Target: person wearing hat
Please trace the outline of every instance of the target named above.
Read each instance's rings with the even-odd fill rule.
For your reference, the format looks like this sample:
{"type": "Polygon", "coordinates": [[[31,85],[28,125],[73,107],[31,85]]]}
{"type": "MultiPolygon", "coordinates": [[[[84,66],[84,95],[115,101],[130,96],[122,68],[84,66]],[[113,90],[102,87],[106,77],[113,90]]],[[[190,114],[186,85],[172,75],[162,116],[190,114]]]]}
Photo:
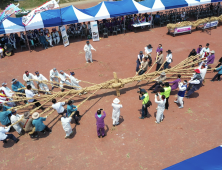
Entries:
{"type": "Polygon", "coordinates": [[[159,44],[156,50],[157,56],[158,56],[160,51],[163,52],[162,44],[159,44]]]}
{"type": "Polygon", "coordinates": [[[73,131],[70,124],[72,119],[72,117],[67,116],[66,112],[65,114],[64,112],[63,117],[61,117],[61,123],[64,130],[66,134],[65,139],[66,139],[72,135],[73,133],[73,131]]]}
{"type": "MultiPolygon", "coordinates": [[[[34,112],[32,115],[33,120],[32,123],[35,128],[35,132],[41,132],[45,134],[47,132],[51,133],[52,132],[50,128],[47,127],[49,126],[47,126],[42,122],[46,120],[47,116],[43,118],[42,116],[41,118],[38,112],[34,112]]],[[[38,135],[34,136],[37,137],[38,137],[38,135]]]]}
{"type": "Polygon", "coordinates": [[[136,63],[137,63],[136,70],[136,74],[139,70],[139,68],[141,64],[143,57],[144,59],[143,51],[140,51],[139,55],[138,55],[136,63]]]}
{"type": "Polygon", "coordinates": [[[68,101],[67,110],[67,116],[70,117],[70,115],[74,112],[75,112],[72,117],[74,118],[72,119],[74,119],[76,124],[79,125],[79,117],[80,117],[78,109],[77,111],[78,107],[78,106],[73,105],[74,101],[75,100],[70,100],[68,101]]]}
{"type": "Polygon", "coordinates": [[[81,89],[81,86],[79,86],[79,82],[81,82],[81,80],[79,80],[74,77],[75,76],[75,73],[74,72],[70,72],[70,75],[69,78],[70,78],[71,86],[77,86],[77,87],[73,87],[74,89],[79,90],[81,89]],[[78,87],[80,87],[78,88],[78,87]]]}
{"type": "Polygon", "coordinates": [[[220,77],[222,74],[222,64],[221,66],[214,69],[214,70],[218,72],[213,78],[211,81],[213,82],[217,79],[219,81],[220,81],[220,77]]]}
{"type": "Polygon", "coordinates": [[[153,48],[151,44],[150,44],[146,47],[145,48],[145,55],[148,57],[149,61],[148,63],[149,67],[152,65],[152,56],[151,58],[152,48],[153,48]]]}
{"type": "Polygon", "coordinates": [[[52,37],[55,44],[59,44],[60,40],[60,36],[57,30],[55,29],[57,28],[53,28],[52,31],[52,37]]]}
{"type": "Polygon", "coordinates": [[[214,62],[215,58],[215,51],[213,50],[209,52],[211,53],[210,54],[207,58],[206,65],[207,63],[208,67],[212,68],[209,66],[212,66],[214,62]]]}
{"type": "Polygon", "coordinates": [[[187,87],[187,80],[182,81],[184,82],[180,82],[178,88],[179,86],[179,91],[177,96],[177,100],[173,101],[176,103],[180,104],[180,107],[178,108],[183,108],[184,104],[183,99],[184,98],[187,87]]]}
{"type": "MultiPolygon", "coordinates": [[[[11,87],[14,92],[25,93],[25,90],[23,89],[20,88],[25,88],[25,86],[21,83],[18,81],[16,80],[18,79],[13,78],[11,83],[12,83],[11,87]]],[[[19,96],[24,96],[21,94],[16,94],[19,96]]],[[[27,101],[25,100],[24,99],[24,103],[27,104],[27,101]]]]}
{"type": "Polygon", "coordinates": [[[204,46],[200,52],[200,56],[201,54],[200,58],[204,58],[206,54],[206,52],[209,53],[210,52],[209,43],[207,43],[205,47],[204,46]]]}
{"type": "MultiPolygon", "coordinates": [[[[59,74],[56,68],[52,68],[54,69],[50,70],[50,81],[57,81],[55,82],[59,83],[58,76],[59,78],[59,74]]],[[[51,91],[52,90],[55,88],[55,87],[53,83],[51,83],[52,87],[51,91]]]]}
{"type": "Polygon", "coordinates": [[[171,85],[171,91],[174,90],[176,90],[178,87],[180,81],[181,81],[180,77],[181,79],[181,75],[179,74],[176,76],[179,77],[175,80],[171,82],[168,83],[173,85],[171,85]]]}
{"type": "Polygon", "coordinates": [[[104,130],[105,125],[104,120],[106,116],[105,110],[104,112],[103,110],[103,114],[102,116],[101,111],[104,109],[98,109],[96,113],[95,114],[97,129],[97,134],[100,139],[101,134],[102,132],[102,138],[105,137],[105,128],[104,130]]]}
{"type": "Polygon", "coordinates": [[[42,44],[45,49],[49,48],[48,47],[48,43],[45,36],[44,37],[43,32],[40,32],[39,40],[41,44],[42,44]]]}
{"type": "Polygon", "coordinates": [[[23,118],[21,122],[24,124],[23,129],[25,132],[30,132],[30,136],[32,138],[38,134],[34,131],[33,130],[34,130],[34,126],[32,124],[33,119],[34,118],[30,117],[30,112],[25,112],[23,116],[23,118]],[[34,132],[32,134],[31,131],[32,131],[34,132]]]}
{"type": "Polygon", "coordinates": [[[64,91],[63,86],[63,84],[66,84],[70,86],[71,84],[68,79],[69,79],[69,75],[65,73],[63,72],[65,71],[60,70],[59,79],[60,77],[60,86],[62,93],[64,91]]]}
{"type": "Polygon", "coordinates": [[[148,113],[147,107],[146,104],[147,104],[149,100],[149,96],[145,89],[141,89],[140,92],[140,94],[143,96],[139,96],[139,100],[142,100],[142,113],[141,117],[138,118],[140,119],[145,119],[143,118],[147,117],[148,113]]]}
{"type": "Polygon", "coordinates": [[[164,85],[163,91],[164,89],[164,91],[159,94],[166,96],[165,97],[166,99],[165,108],[167,111],[169,107],[169,99],[171,91],[171,85],[170,87],[169,82],[165,82],[164,85]]]}
{"type": "Polygon", "coordinates": [[[37,89],[36,88],[33,81],[35,78],[35,76],[31,73],[27,72],[29,71],[24,71],[26,72],[23,74],[23,79],[26,83],[26,85],[30,85],[33,89],[37,89]]]}
{"type": "Polygon", "coordinates": [[[121,101],[117,98],[116,97],[113,101],[112,105],[113,109],[112,116],[113,122],[113,126],[115,126],[119,124],[120,110],[123,106],[122,105],[120,102],[121,101]]]}
{"type": "MultiPolygon", "coordinates": [[[[191,76],[191,81],[199,79],[202,79],[200,72],[200,68],[199,70],[198,68],[193,70],[196,72],[192,74],[194,74],[192,78],[191,76]]],[[[188,92],[192,87],[194,85],[191,83],[189,83],[189,85],[187,89],[188,92]]]]}
{"type": "Polygon", "coordinates": [[[164,65],[164,69],[168,69],[168,67],[172,61],[172,54],[171,50],[167,50],[169,51],[165,51],[167,52],[166,61],[164,65]]]}
{"type": "Polygon", "coordinates": [[[7,84],[8,83],[4,82],[3,81],[1,89],[4,91],[6,96],[9,97],[11,97],[15,94],[11,91],[12,90],[7,87],[7,84]]]}
{"type": "MultiPolygon", "coordinates": [[[[33,103],[35,102],[35,106],[38,107],[40,107],[40,108],[38,109],[44,110],[46,108],[42,107],[39,106],[41,106],[41,104],[35,99],[33,98],[37,95],[33,93],[32,88],[29,84],[27,87],[27,89],[25,89],[25,93],[27,98],[31,98],[33,99],[29,99],[28,102],[30,103],[34,102],[33,103]]],[[[38,96],[40,96],[39,94],[38,96]]]]}
{"type": "Polygon", "coordinates": [[[156,81],[154,85],[153,85],[147,90],[152,90],[154,91],[150,93],[156,93],[161,87],[163,83],[162,82],[166,80],[166,74],[167,73],[163,72],[160,74],[161,75],[152,81],[156,81]]]}
{"type": "MultiPolygon", "coordinates": [[[[17,122],[18,121],[22,118],[22,115],[17,114],[17,112],[15,111],[13,112],[12,113],[12,114],[10,118],[12,124],[17,122]]],[[[23,129],[22,129],[24,125],[22,122],[18,122],[18,123],[13,125],[13,127],[17,132],[20,136],[21,135],[24,133],[22,133],[23,129]]]]}
{"type": "Polygon", "coordinates": [[[162,65],[163,63],[163,56],[162,52],[164,51],[160,51],[158,52],[157,53],[157,57],[156,62],[157,66],[156,67],[156,71],[158,71],[162,65]]]}
{"type": "Polygon", "coordinates": [[[95,50],[96,51],[93,47],[89,42],[90,41],[86,41],[86,45],[84,47],[85,55],[86,63],[88,63],[89,59],[91,63],[93,63],[92,58],[92,54],[91,50],[95,50]]]}
{"type": "Polygon", "coordinates": [[[7,139],[11,139],[12,140],[16,143],[20,140],[13,135],[14,134],[5,134],[10,131],[11,126],[8,127],[3,128],[5,127],[0,127],[0,141],[3,141],[3,143],[7,143],[7,139]]]}
{"type": "Polygon", "coordinates": [[[191,88],[190,88],[185,96],[187,98],[189,98],[191,94],[192,94],[196,91],[199,90],[202,85],[202,81],[204,81],[199,77],[198,77],[194,79],[189,81],[189,87],[191,84],[191,88]]]}
{"type": "Polygon", "coordinates": [[[155,96],[155,103],[156,103],[158,104],[156,116],[156,121],[154,122],[158,124],[163,121],[163,115],[165,108],[166,98],[165,100],[165,95],[160,95],[158,92],[155,96]],[[156,98],[159,97],[159,100],[156,98]]]}
{"type": "Polygon", "coordinates": [[[37,85],[39,86],[41,90],[46,91],[48,91],[44,93],[46,94],[51,94],[49,91],[49,90],[48,86],[44,83],[42,82],[44,81],[48,81],[47,78],[46,78],[41,74],[37,71],[34,73],[36,74],[35,79],[39,81],[36,81],[37,85]]]}

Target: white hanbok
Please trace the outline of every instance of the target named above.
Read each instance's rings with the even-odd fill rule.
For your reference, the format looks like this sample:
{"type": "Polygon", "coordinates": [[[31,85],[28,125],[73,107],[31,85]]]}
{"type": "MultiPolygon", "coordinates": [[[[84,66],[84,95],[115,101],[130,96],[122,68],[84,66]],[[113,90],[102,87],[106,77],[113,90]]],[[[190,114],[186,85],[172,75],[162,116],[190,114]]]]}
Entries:
{"type": "Polygon", "coordinates": [[[92,61],[92,54],[91,50],[95,50],[96,51],[91,44],[87,45],[87,43],[84,47],[85,55],[86,62],[88,62],[89,59],[90,61],[91,63],[92,61]]]}
{"type": "Polygon", "coordinates": [[[205,76],[207,72],[208,67],[205,63],[205,68],[202,69],[201,67],[202,65],[199,66],[200,74],[203,80],[205,79],[205,76]]]}
{"type": "Polygon", "coordinates": [[[61,119],[62,126],[65,132],[67,137],[70,136],[71,132],[72,134],[72,129],[70,123],[72,119],[71,117],[65,117],[67,118],[63,117],[61,119]]]}
{"type": "Polygon", "coordinates": [[[36,74],[35,79],[38,80],[36,83],[38,84],[41,90],[45,91],[49,91],[49,90],[48,86],[44,83],[42,82],[41,84],[39,81],[49,81],[41,74],[40,73],[38,77],[36,74]]]}
{"type": "MultiPolygon", "coordinates": [[[[22,127],[20,127],[25,125],[21,122],[18,123],[14,125],[13,124],[13,128],[18,132],[19,135],[21,133],[22,129],[22,127]]],[[[16,122],[22,118],[22,115],[16,114],[17,115],[12,115],[10,118],[12,124],[16,122]]]]}
{"type": "MultiPolygon", "coordinates": [[[[54,81],[53,80],[57,82],[58,83],[59,83],[58,76],[59,78],[59,74],[57,70],[54,72],[53,68],[51,71],[50,69],[50,81],[54,81]]],[[[55,85],[53,83],[50,84],[55,85]]]]}
{"type": "Polygon", "coordinates": [[[36,89],[36,88],[33,81],[30,79],[35,79],[35,76],[31,73],[30,72],[28,77],[26,74],[23,74],[23,79],[26,83],[28,85],[32,85],[30,86],[34,89],[36,89]]]}
{"type": "MultiPolygon", "coordinates": [[[[183,108],[184,105],[182,104],[184,104],[183,99],[184,97],[178,95],[177,98],[178,99],[174,102],[180,104],[180,108],[183,108]]],[[[183,83],[179,83],[178,88],[179,86],[179,91],[184,91],[182,92],[186,91],[187,87],[187,85],[183,85],[183,83]]],[[[179,93],[178,92],[178,94],[179,94],[179,93]]]]}
{"type": "Polygon", "coordinates": [[[68,85],[70,85],[72,84],[68,81],[70,80],[66,80],[69,78],[69,75],[65,73],[63,74],[59,74],[60,80],[60,87],[62,90],[63,86],[64,83],[68,85]]]}
{"type": "Polygon", "coordinates": [[[1,89],[6,93],[4,94],[8,97],[12,97],[13,93],[14,94],[11,89],[10,89],[7,87],[2,86],[0,89],[1,89]]]}
{"type": "Polygon", "coordinates": [[[161,97],[160,93],[159,96],[160,101],[157,100],[157,96],[155,94],[155,102],[158,104],[156,118],[156,122],[159,123],[163,120],[163,115],[165,108],[166,99],[163,100],[161,97]]]}
{"type": "Polygon", "coordinates": [[[113,125],[118,125],[119,124],[120,110],[123,106],[120,104],[118,104],[112,103],[113,111],[112,113],[113,125]]]}
{"type": "Polygon", "coordinates": [[[69,78],[70,78],[71,86],[79,86],[77,87],[73,87],[77,90],[80,90],[81,89],[81,85],[80,87],[79,84],[80,80],[76,79],[74,76],[70,75],[69,78]],[[79,88],[78,89],[78,87],[79,87],[79,88]]]}
{"type": "Polygon", "coordinates": [[[202,48],[201,52],[200,53],[201,57],[200,55],[200,58],[204,58],[205,54],[205,52],[209,52],[208,53],[210,52],[210,48],[204,48],[206,47],[202,48]]]}
{"type": "Polygon", "coordinates": [[[52,34],[53,40],[55,44],[59,44],[60,40],[60,36],[58,32],[59,31],[54,31],[56,32],[52,32],[52,34]]]}

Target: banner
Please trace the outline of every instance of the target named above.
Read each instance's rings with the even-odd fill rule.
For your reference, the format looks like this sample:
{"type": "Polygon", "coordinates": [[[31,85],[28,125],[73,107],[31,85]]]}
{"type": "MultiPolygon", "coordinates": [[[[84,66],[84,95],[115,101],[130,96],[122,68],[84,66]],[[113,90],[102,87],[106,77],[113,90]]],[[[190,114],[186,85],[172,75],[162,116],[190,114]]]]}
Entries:
{"type": "Polygon", "coordinates": [[[218,21],[213,21],[211,22],[205,23],[204,25],[204,29],[206,29],[212,27],[216,27],[218,25],[218,21]]]}
{"type": "Polygon", "coordinates": [[[174,33],[176,34],[177,33],[190,32],[191,30],[191,26],[186,26],[184,27],[179,27],[174,29],[174,33]]]}
{"type": "Polygon", "coordinates": [[[19,4],[17,5],[11,4],[7,7],[6,8],[0,15],[0,22],[2,22],[16,12],[20,11],[22,9],[18,8],[19,4]]]}
{"type": "Polygon", "coordinates": [[[96,21],[92,21],[94,22],[90,22],[91,27],[92,37],[93,41],[99,41],[99,37],[98,26],[96,21]]]}
{"type": "Polygon", "coordinates": [[[54,9],[59,7],[59,0],[57,3],[55,0],[51,0],[51,1],[45,3],[41,6],[31,11],[27,16],[23,16],[22,19],[23,24],[26,26],[28,25],[31,20],[32,20],[35,15],[41,12],[48,10],[54,9]]]}
{"type": "Polygon", "coordinates": [[[61,32],[62,37],[63,41],[63,43],[65,47],[69,45],[69,41],[66,30],[65,26],[60,26],[59,29],[61,32]]]}

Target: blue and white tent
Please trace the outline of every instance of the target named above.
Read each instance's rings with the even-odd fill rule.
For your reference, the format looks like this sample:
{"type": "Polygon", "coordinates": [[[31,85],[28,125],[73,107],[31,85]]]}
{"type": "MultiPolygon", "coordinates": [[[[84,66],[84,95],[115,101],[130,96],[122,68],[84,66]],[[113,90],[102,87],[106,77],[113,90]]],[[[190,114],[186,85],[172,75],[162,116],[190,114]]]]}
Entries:
{"type": "Polygon", "coordinates": [[[0,23],[0,34],[16,33],[17,32],[24,31],[25,29],[22,23],[22,19],[20,18],[14,18],[8,17],[8,18],[4,20],[4,21],[0,23]]]}

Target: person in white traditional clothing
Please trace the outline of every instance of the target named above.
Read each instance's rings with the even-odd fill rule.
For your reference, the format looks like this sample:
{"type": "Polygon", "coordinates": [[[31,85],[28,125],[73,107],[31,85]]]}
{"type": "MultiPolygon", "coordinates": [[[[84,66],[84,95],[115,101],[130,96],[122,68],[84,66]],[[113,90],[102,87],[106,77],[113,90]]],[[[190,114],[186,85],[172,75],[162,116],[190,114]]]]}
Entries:
{"type": "Polygon", "coordinates": [[[14,102],[10,102],[10,100],[13,100],[7,96],[2,88],[0,88],[0,103],[4,103],[7,102],[7,105],[11,107],[12,107],[16,106],[14,102]]]}
{"type": "Polygon", "coordinates": [[[200,58],[208,57],[206,55],[205,57],[206,53],[209,53],[210,52],[209,43],[207,43],[205,48],[204,46],[200,52],[200,56],[201,54],[200,58]]]}
{"type": "Polygon", "coordinates": [[[13,46],[14,46],[15,49],[17,49],[16,46],[16,40],[13,34],[11,32],[9,39],[9,43],[13,46]]]}
{"type": "Polygon", "coordinates": [[[166,57],[166,61],[164,65],[164,70],[167,69],[168,69],[168,67],[172,61],[172,54],[171,50],[167,50],[169,51],[165,51],[168,53],[166,57]]]}
{"type": "Polygon", "coordinates": [[[90,41],[87,41],[85,46],[84,47],[85,55],[86,63],[88,63],[89,59],[91,63],[93,63],[92,58],[92,54],[91,50],[95,50],[96,51],[93,47],[89,42],[90,41]]]}
{"type": "Polygon", "coordinates": [[[47,33],[45,37],[46,37],[46,39],[49,43],[51,47],[53,47],[52,42],[52,37],[50,33],[47,33]]]}
{"type": "Polygon", "coordinates": [[[8,97],[12,97],[14,94],[11,89],[10,90],[7,86],[7,84],[8,83],[4,82],[3,81],[1,89],[4,91],[6,96],[8,97]]]}
{"type": "Polygon", "coordinates": [[[30,73],[27,71],[26,70],[24,75],[23,73],[23,79],[26,83],[26,85],[32,85],[30,86],[34,89],[36,89],[35,85],[34,84],[33,79],[35,79],[35,76],[31,73],[30,73]]]}
{"type": "Polygon", "coordinates": [[[63,116],[62,118],[61,116],[61,120],[62,126],[66,134],[65,139],[66,139],[72,135],[73,133],[70,123],[71,123],[72,117],[67,117],[66,115],[68,114],[64,113],[63,116]]]}
{"type": "Polygon", "coordinates": [[[79,90],[82,89],[81,86],[79,86],[79,82],[81,82],[81,80],[79,80],[74,77],[75,76],[75,73],[74,72],[70,72],[70,76],[69,77],[70,78],[71,86],[78,86],[78,87],[73,87],[74,89],[79,90]],[[79,88],[78,88],[79,87],[79,88]]]}
{"type": "Polygon", "coordinates": [[[9,127],[5,127],[4,129],[4,127],[0,127],[0,141],[3,141],[3,143],[7,143],[7,139],[11,139],[12,140],[16,143],[20,140],[18,139],[12,134],[7,134],[6,135],[7,131],[8,133],[11,127],[10,125],[9,127]]]}
{"type": "Polygon", "coordinates": [[[63,86],[64,83],[68,85],[72,85],[71,84],[68,79],[69,79],[69,75],[65,73],[63,72],[65,71],[60,70],[59,79],[60,77],[60,86],[62,93],[64,91],[63,86]]]}
{"type": "MultiPolygon", "coordinates": [[[[53,80],[57,82],[58,83],[59,83],[59,79],[58,81],[59,74],[56,68],[52,68],[54,69],[50,70],[50,81],[54,81],[53,80]]],[[[51,89],[52,91],[55,87],[53,83],[51,83],[52,85],[52,89],[51,89]]]]}
{"type": "Polygon", "coordinates": [[[184,104],[183,99],[185,95],[185,93],[187,89],[187,80],[184,80],[182,84],[182,82],[180,82],[178,88],[179,86],[179,92],[178,93],[177,100],[173,101],[176,103],[180,104],[180,107],[178,108],[183,108],[184,104]]]}
{"type": "Polygon", "coordinates": [[[112,116],[113,122],[113,126],[115,126],[119,124],[120,110],[123,106],[122,105],[120,102],[121,101],[117,98],[116,97],[113,101],[112,105],[113,109],[112,116]]]}
{"type": "Polygon", "coordinates": [[[158,92],[155,96],[155,101],[158,105],[157,110],[156,119],[155,123],[159,124],[159,123],[163,121],[163,115],[165,108],[166,98],[165,100],[165,95],[163,95],[161,96],[158,92]],[[159,100],[158,101],[157,96],[159,96],[159,100]]]}
{"type": "Polygon", "coordinates": [[[149,60],[148,65],[151,66],[152,64],[152,56],[151,58],[152,48],[153,48],[151,44],[150,44],[146,47],[145,48],[145,56],[146,54],[149,60]]]}
{"type": "Polygon", "coordinates": [[[42,82],[44,81],[48,81],[41,73],[40,75],[38,71],[36,71],[35,74],[36,74],[35,79],[39,81],[36,81],[36,82],[41,90],[46,91],[48,91],[44,93],[46,94],[51,94],[49,91],[49,90],[48,86],[44,83],[42,82]]]}
{"type": "Polygon", "coordinates": [[[55,44],[59,44],[60,40],[60,36],[57,30],[55,29],[57,28],[53,28],[52,31],[52,37],[55,44]]]}
{"type": "Polygon", "coordinates": [[[63,115],[63,113],[67,113],[67,108],[66,110],[63,106],[67,103],[65,102],[57,102],[56,99],[52,99],[52,104],[53,102],[52,107],[52,108],[56,110],[58,114],[63,115]]]}
{"type": "MultiPolygon", "coordinates": [[[[12,116],[10,118],[12,124],[16,122],[22,118],[22,115],[17,114],[15,110],[13,113],[12,111],[12,116]]],[[[21,122],[18,123],[14,125],[13,124],[13,128],[17,131],[19,135],[23,135],[22,134],[23,129],[21,128],[25,125],[21,122]]]]}
{"type": "Polygon", "coordinates": [[[205,76],[207,72],[208,67],[206,63],[202,63],[199,67],[201,77],[202,77],[203,82],[205,82],[205,79],[204,81],[205,77],[205,76]]]}

